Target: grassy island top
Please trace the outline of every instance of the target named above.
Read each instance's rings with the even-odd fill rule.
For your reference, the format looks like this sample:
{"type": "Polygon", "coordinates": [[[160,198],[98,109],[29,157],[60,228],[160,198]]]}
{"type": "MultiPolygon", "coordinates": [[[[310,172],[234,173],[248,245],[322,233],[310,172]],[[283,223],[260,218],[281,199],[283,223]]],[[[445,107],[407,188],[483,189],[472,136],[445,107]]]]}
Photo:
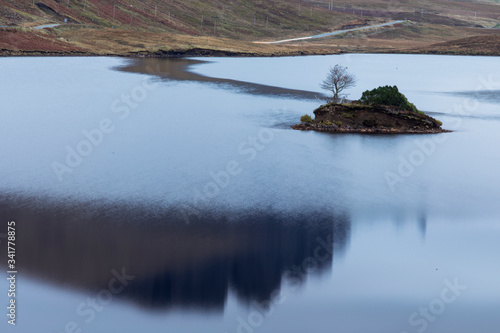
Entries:
{"type": "Polygon", "coordinates": [[[327,99],[327,103],[313,111],[315,118],[307,114],[300,118],[301,124],[292,126],[292,128],[302,130],[310,130],[330,132],[382,133],[440,133],[448,131],[441,128],[442,123],[421,111],[400,92],[397,86],[383,86],[363,92],[361,98],[355,101],[348,101],[340,94],[344,89],[354,86],[356,82],[355,76],[347,72],[347,67],[336,66],[330,69],[326,79],[321,84],[322,88],[332,91],[333,97],[327,99]]]}

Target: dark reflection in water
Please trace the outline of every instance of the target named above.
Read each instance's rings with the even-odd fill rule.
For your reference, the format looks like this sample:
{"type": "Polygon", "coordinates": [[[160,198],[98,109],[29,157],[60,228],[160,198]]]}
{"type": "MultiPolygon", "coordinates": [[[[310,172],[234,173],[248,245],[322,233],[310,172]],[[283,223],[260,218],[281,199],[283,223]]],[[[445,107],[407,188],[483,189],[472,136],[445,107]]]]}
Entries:
{"type": "Polygon", "coordinates": [[[180,81],[190,81],[220,85],[224,86],[224,88],[232,88],[236,90],[240,93],[255,95],[306,100],[317,100],[325,97],[322,93],[300,90],[290,89],[279,87],[259,84],[229,79],[208,77],[194,73],[189,71],[189,67],[195,65],[209,62],[205,61],[188,59],[136,58],[135,58],[129,60],[128,64],[115,68],[118,70],[135,73],[155,75],[167,80],[180,81]]]}
{"type": "MultiPolygon", "coordinates": [[[[145,307],[161,309],[176,307],[191,307],[213,309],[223,309],[229,289],[233,290],[242,302],[268,300],[273,292],[280,289],[285,278],[292,278],[302,283],[309,274],[319,274],[330,269],[333,256],[344,250],[349,237],[350,222],[347,216],[323,212],[304,212],[300,214],[270,213],[263,210],[248,212],[229,210],[206,211],[188,224],[174,208],[154,211],[143,205],[120,204],[106,205],[87,202],[66,204],[25,197],[8,198],[0,196],[0,211],[3,220],[17,221],[18,253],[19,271],[47,282],[98,294],[99,290],[108,289],[115,270],[135,277],[117,297],[130,300],[145,307]]],[[[6,248],[2,246],[2,258],[6,256],[6,248]]]]}

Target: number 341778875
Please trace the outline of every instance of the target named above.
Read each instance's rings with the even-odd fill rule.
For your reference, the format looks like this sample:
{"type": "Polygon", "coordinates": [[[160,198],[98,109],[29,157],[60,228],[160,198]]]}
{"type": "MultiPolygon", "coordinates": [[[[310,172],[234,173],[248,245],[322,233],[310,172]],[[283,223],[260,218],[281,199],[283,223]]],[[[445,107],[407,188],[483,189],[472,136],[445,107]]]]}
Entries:
{"type": "Polygon", "coordinates": [[[15,223],[16,222],[12,221],[8,223],[8,231],[7,235],[8,243],[8,265],[11,270],[15,269],[15,259],[16,251],[15,246],[16,234],[15,223]]]}

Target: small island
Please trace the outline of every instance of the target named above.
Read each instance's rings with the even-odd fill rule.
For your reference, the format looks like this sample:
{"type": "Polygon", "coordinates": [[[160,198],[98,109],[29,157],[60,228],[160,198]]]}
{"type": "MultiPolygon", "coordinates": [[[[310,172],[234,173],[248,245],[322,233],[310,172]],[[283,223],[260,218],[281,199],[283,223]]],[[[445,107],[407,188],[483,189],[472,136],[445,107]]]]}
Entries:
{"type": "Polygon", "coordinates": [[[354,86],[356,82],[356,77],[347,72],[347,68],[336,65],[330,71],[321,85],[322,88],[333,92],[333,97],[325,104],[313,111],[315,119],[306,114],[300,118],[301,124],[290,126],[294,129],[327,132],[354,133],[378,133],[399,134],[404,133],[419,134],[451,132],[441,128],[442,123],[420,111],[398,90],[397,86],[385,86],[365,91],[359,100],[349,102],[340,96],[340,92],[346,88],[354,86]]]}
{"type": "Polygon", "coordinates": [[[348,104],[330,103],[320,107],[314,111],[315,119],[307,118],[300,124],[291,126],[293,129],[302,130],[311,130],[324,132],[361,133],[436,133],[451,132],[441,128],[441,122],[427,115],[418,112],[403,110],[393,106],[381,105],[363,105],[356,101],[348,104]]]}

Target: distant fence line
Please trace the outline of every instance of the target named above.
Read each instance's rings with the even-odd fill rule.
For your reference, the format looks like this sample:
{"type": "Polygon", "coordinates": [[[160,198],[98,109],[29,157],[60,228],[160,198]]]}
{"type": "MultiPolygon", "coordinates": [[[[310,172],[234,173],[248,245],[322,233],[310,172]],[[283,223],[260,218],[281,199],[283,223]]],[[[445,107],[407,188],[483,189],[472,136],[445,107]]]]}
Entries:
{"type": "MultiPolygon", "coordinates": [[[[56,9],[62,14],[66,13],[68,8],[77,8],[83,11],[78,14],[93,22],[98,22],[100,17],[108,20],[114,29],[115,25],[142,27],[147,28],[147,25],[156,24],[169,25],[191,33],[204,32],[216,34],[218,29],[227,23],[222,15],[215,13],[202,13],[195,16],[190,13],[163,7],[159,9],[157,1],[152,0],[141,2],[141,7],[127,6],[118,0],[111,1],[83,0],[62,0],[55,4],[56,9]],[[102,10],[99,4],[106,6],[108,10],[102,10]],[[96,13],[97,17],[93,18],[91,13],[96,13]],[[148,19],[152,22],[145,22],[143,18],[148,19]]],[[[355,6],[346,2],[335,2],[331,0],[314,1],[305,1],[309,5],[299,4],[288,6],[295,7],[297,16],[312,19],[313,13],[319,9],[325,14],[326,10],[363,17],[390,17],[404,13],[420,14],[422,17],[427,14],[439,15],[439,13],[427,11],[423,8],[404,6],[394,6],[394,8],[378,9],[355,6]]],[[[245,15],[249,25],[267,29],[281,24],[278,19],[267,14],[255,12],[251,15],[245,15]]],[[[491,18],[496,14],[485,15],[481,12],[457,9],[452,11],[463,16],[486,17],[491,18]]],[[[32,2],[35,7],[35,0],[26,0],[32,2]]]]}

